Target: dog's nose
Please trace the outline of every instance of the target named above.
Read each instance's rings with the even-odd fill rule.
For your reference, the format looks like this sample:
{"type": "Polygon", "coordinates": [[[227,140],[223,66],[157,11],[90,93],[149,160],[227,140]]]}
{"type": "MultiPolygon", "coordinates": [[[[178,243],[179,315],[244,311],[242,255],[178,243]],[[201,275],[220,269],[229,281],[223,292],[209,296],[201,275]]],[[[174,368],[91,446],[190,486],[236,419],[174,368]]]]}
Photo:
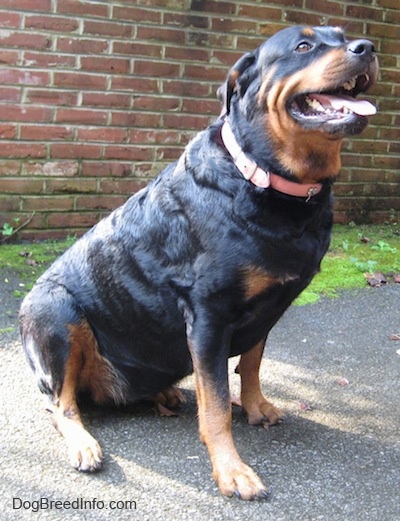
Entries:
{"type": "Polygon", "coordinates": [[[348,44],[347,49],[352,53],[359,56],[375,56],[375,48],[372,42],[368,40],[364,39],[359,39],[353,41],[348,44]]]}

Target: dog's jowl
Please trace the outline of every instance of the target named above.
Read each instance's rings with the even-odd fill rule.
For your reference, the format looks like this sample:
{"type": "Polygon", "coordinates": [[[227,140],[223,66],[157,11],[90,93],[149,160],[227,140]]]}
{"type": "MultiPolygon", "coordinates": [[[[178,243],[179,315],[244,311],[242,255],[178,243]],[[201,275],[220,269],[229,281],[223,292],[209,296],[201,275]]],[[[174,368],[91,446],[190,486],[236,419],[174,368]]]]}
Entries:
{"type": "Polygon", "coordinates": [[[240,459],[231,434],[231,407],[227,367],[228,357],[241,355],[238,367],[242,386],[240,403],[251,425],[280,422],[283,414],[262,395],[258,372],[268,332],[317,272],[329,244],[332,219],[331,187],[340,169],[340,150],[342,138],[362,132],[376,107],[361,97],[376,81],[378,66],[373,44],[365,38],[349,42],[339,27],[300,27],[286,28],[234,64],[219,92],[223,108],[215,123],[194,138],[176,163],[170,165],[161,175],[89,231],[48,269],[25,299],[19,313],[24,350],[42,391],[52,398],[56,426],[65,439],[72,465],[82,471],[95,471],[102,465],[102,449],[83,426],[78,405],[79,392],[88,391],[96,403],[123,403],[148,399],[169,408],[180,404],[183,394],[172,385],[194,371],[199,414],[199,434],[210,454],[214,478],[223,494],[249,500],[267,497],[267,489],[257,474],[240,459]]]}

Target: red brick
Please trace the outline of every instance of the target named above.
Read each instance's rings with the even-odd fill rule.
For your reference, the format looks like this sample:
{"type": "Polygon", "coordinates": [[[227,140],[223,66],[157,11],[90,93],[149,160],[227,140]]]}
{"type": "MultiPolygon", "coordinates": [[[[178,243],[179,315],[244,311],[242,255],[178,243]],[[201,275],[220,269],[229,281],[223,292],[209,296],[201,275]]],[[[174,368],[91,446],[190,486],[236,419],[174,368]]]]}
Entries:
{"type": "Polygon", "coordinates": [[[182,147],[171,147],[169,148],[165,147],[161,147],[156,150],[156,160],[159,161],[163,160],[170,161],[174,161],[178,159],[182,153],[183,152],[182,147]]]}
{"type": "Polygon", "coordinates": [[[101,146],[77,143],[55,143],[51,144],[50,155],[52,158],[79,159],[84,158],[97,159],[101,159],[102,154],[102,150],[101,146]]]}
{"type": "Polygon", "coordinates": [[[187,96],[203,98],[210,94],[210,87],[208,83],[201,83],[184,79],[174,80],[162,79],[162,92],[165,94],[173,94],[179,96],[187,96]]]}
{"type": "Polygon", "coordinates": [[[109,48],[110,42],[107,40],[98,40],[100,39],[93,40],[77,37],[57,37],[57,51],[66,52],[66,53],[86,55],[89,54],[102,54],[107,52],[109,48]]]}
{"type": "Polygon", "coordinates": [[[10,48],[12,47],[47,50],[51,47],[52,43],[51,37],[46,35],[38,34],[29,34],[29,37],[26,32],[22,32],[7,30],[2,30],[2,35],[1,42],[3,47],[10,48]]]}
{"type": "Polygon", "coordinates": [[[174,111],[179,109],[181,105],[181,100],[178,98],[163,97],[143,96],[135,96],[134,100],[133,109],[136,110],[141,110],[158,111],[162,112],[167,111],[174,111]]]}
{"type": "Polygon", "coordinates": [[[165,127],[170,128],[188,129],[201,130],[208,126],[208,121],[206,117],[202,116],[191,115],[169,114],[165,114],[164,117],[164,123],[165,127]]]}
{"type": "Polygon", "coordinates": [[[120,39],[128,38],[132,37],[132,26],[127,24],[117,23],[109,21],[107,22],[103,22],[84,20],[84,26],[83,33],[87,36],[90,34],[104,36],[122,38],[120,39]]]}
{"type": "Polygon", "coordinates": [[[58,179],[48,178],[46,182],[45,192],[48,194],[65,193],[71,194],[82,193],[97,193],[97,180],[93,179],[74,179],[70,178],[66,179],[58,179]]]}
{"type": "Polygon", "coordinates": [[[21,69],[16,69],[0,68],[0,81],[2,85],[10,84],[31,85],[37,85],[44,86],[49,85],[50,81],[50,75],[48,72],[34,71],[29,71],[21,69]]]}
{"type": "Polygon", "coordinates": [[[82,106],[86,107],[90,106],[97,107],[99,106],[104,107],[129,108],[131,103],[131,96],[128,94],[102,93],[84,92],[82,98],[82,106]]]}
{"type": "Polygon", "coordinates": [[[16,125],[12,124],[0,124],[0,139],[13,139],[16,137],[17,129],[16,125]]]}
{"type": "Polygon", "coordinates": [[[57,13],[64,14],[81,15],[85,17],[98,17],[107,18],[108,14],[108,8],[107,3],[103,4],[89,2],[77,0],[63,0],[57,3],[57,13]]]}
{"type": "Polygon", "coordinates": [[[83,73],[73,72],[60,72],[56,71],[54,74],[54,87],[67,87],[77,89],[85,89],[105,90],[106,86],[106,75],[99,75],[83,73]]]}
{"type": "Polygon", "coordinates": [[[62,162],[51,161],[43,163],[34,162],[36,163],[25,162],[23,166],[23,174],[29,176],[62,177],[74,177],[78,175],[79,171],[79,163],[76,161],[64,161],[62,162]]]}
{"type": "Polygon", "coordinates": [[[92,142],[121,143],[125,141],[127,136],[126,130],[121,128],[103,127],[97,128],[86,128],[78,129],[78,133],[77,135],[78,141],[83,142],[87,141],[92,142]]]}
{"type": "Polygon", "coordinates": [[[385,22],[390,23],[399,24],[400,22],[400,12],[397,6],[397,10],[388,10],[384,11],[383,16],[385,22]]]}
{"type": "Polygon", "coordinates": [[[96,162],[82,161],[82,176],[87,177],[127,177],[131,175],[132,163],[127,163],[107,161],[96,162]]]}
{"type": "Polygon", "coordinates": [[[72,140],[74,136],[73,130],[67,127],[55,125],[22,125],[20,132],[20,138],[23,140],[43,141],[62,140],[72,140]]]}
{"type": "MultiPolygon", "coordinates": [[[[20,13],[14,12],[1,11],[0,14],[0,26],[2,29],[7,28],[18,28],[20,27],[21,19],[22,17],[20,13]]],[[[2,3],[2,8],[3,6],[3,1],[2,3]]]]}
{"type": "Polygon", "coordinates": [[[184,99],[183,104],[182,111],[186,113],[203,114],[210,114],[218,116],[221,111],[221,103],[217,100],[202,100],[200,99],[196,100],[188,99],[184,99]]]}
{"type": "Polygon", "coordinates": [[[96,125],[105,125],[107,122],[107,112],[98,110],[94,110],[75,108],[58,108],[56,114],[55,121],[58,123],[69,123],[96,125]]]}
{"type": "Polygon", "coordinates": [[[36,29],[42,31],[51,31],[59,33],[68,33],[73,32],[78,30],[79,26],[79,21],[76,19],[64,17],[49,16],[39,15],[27,15],[25,18],[25,27],[29,29],[36,29]]]}
{"type": "Polygon", "coordinates": [[[138,26],[137,31],[137,39],[144,40],[163,42],[171,42],[181,44],[185,44],[185,35],[184,31],[173,29],[159,27],[143,26],[138,26]]]}
{"type": "Polygon", "coordinates": [[[266,5],[239,5],[239,9],[238,16],[241,18],[245,17],[254,19],[258,21],[265,20],[280,20],[282,17],[282,10],[279,8],[273,7],[266,5]]]}
{"type": "Polygon", "coordinates": [[[28,88],[25,95],[26,97],[26,102],[29,102],[40,105],[70,106],[73,106],[77,104],[78,97],[78,93],[65,90],[55,89],[51,90],[47,90],[32,88],[28,88]]]}
{"type": "Polygon", "coordinates": [[[163,47],[160,45],[144,43],[139,43],[135,41],[131,42],[126,42],[114,41],[112,47],[112,55],[121,54],[125,54],[129,55],[133,57],[140,56],[145,56],[157,58],[162,58],[163,47]]]}
{"type": "Polygon", "coordinates": [[[91,71],[96,71],[105,73],[118,74],[125,74],[129,72],[130,66],[130,60],[112,57],[113,58],[99,57],[94,57],[91,56],[87,57],[81,57],[81,66],[82,70],[91,71]]]}
{"type": "Polygon", "coordinates": [[[21,98],[21,89],[17,87],[4,87],[0,86],[0,100],[4,101],[8,101],[19,102],[21,98]]]}
{"type": "Polygon", "coordinates": [[[180,141],[180,134],[178,131],[170,130],[150,130],[132,129],[130,132],[130,137],[129,142],[137,144],[178,144],[180,141]]]}
{"type": "Polygon", "coordinates": [[[107,194],[106,196],[102,195],[97,195],[77,196],[76,201],[76,209],[88,210],[112,210],[122,205],[126,200],[126,196],[117,196],[113,195],[111,196],[107,194]]]}
{"type": "Polygon", "coordinates": [[[63,212],[59,213],[53,213],[49,215],[48,220],[48,226],[56,228],[72,228],[76,227],[85,228],[90,228],[99,221],[99,216],[97,213],[89,212],[76,213],[70,212],[63,212]]]}
{"type": "Polygon", "coordinates": [[[304,24],[309,25],[316,26],[320,25],[321,19],[321,15],[314,13],[307,12],[303,10],[297,10],[288,9],[286,12],[286,21],[289,22],[299,24],[304,24]]]}
{"type": "Polygon", "coordinates": [[[225,67],[219,67],[203,65],[199,65],[185,64],[184,73],[184,78],[190,78],[202,80],[206,79],[209,81],[220,81],[222,82],[225,78],[227,72],[225,67]]]}
{"type": "Polygon", "coordinates": [[[14,161],[0,160],[0,176],[8,176],[10,177],[14,176],[19,175],[21,170],[21,161],[14,161]]]}
{"type": "Polygon", "coordinates": [[[0,50],[0,64],[15,65],[19,64],[19,51],[0,50]]]}
{"type": "Polygon", "coordinates": [[[2,142],[0,150],[0,157],[7,158],[42,158],[46,156],[46,146],[43,144],[36,144],[16,142],[2,142]]]}
{"type": "Polygon", "coordinates": [[[105,151],[104,155],[105,159],[118,159],[136,161],[148,160],[152,160],[154,156],[154,152],[152,148],[147,148],[129,145],[121,146],[123,145],[117,146],[111,145],[105,147],[105,151]]]}
{"type": "Polygon", "coordinates": [[[43,193],[43,181],[39,179],[24,179],[20,178],[18,179],[2,179],[1,184],[1,189],[2,193],[21,194],[38,194],[43,193]]]}
{"type": "Polygon", "coordinates": [[[321,0],[306,0],[305,6],[306,8],[316,12],[327,13],[330,17],[335,16],[340,16],[344,15],[344,7],[339,1],[333,1],[325,0],[322,3],[321,0]]]}
{"type": "Polygon", "coordinates": [[[133,73],[139,75],[154,77],[172,77],[179,76],[180,69],[180,65],[175,63],[163,62],[154,62],[135,60],[134,64],[133,73]]]}
{"type": "Polygon", "coordinates": [[[175,12],[171,13],[165,12],[163,18],[164,24],[173,26],[186,28],[189,27],[193,27],[201,29],[210,29],[210,24],[211,19],[207,16],[202,16],[190,14],[180,13],[175,12]]]}
{"type": "Polygon", "coordinates": [[[142,127],[149,128],[147,127],[156,128],[161,126],[161,114],[154,114],[135,112],[123,111],[125,112],[113,112],[111,124],[117,126],[129,127],[133,127],[137,128],[142,127]]]}
{"type": "Polygon", "coordinates": [[[116,76],[111,78],[111,89],[117,91],[122,90],[131,92],[135,92],[158,93],[158,79],[141,78],[116,76]]]}
{"type": "Polygon", "coordinates": [[[148,23],[161,24],[161,10],[150,10],[137,7],[124,6],[122,7],[115,5],[113,8],[112,16],[113,20],[120,20],[124,21],[131,20],[142,23],[148,23]]]}
{"type": "Polygon", "coordinates": [[[197,49],[182,47],[166,47],[165,52],[165,59],[172,59],[182,61],[187,61],[191,62],[196,61],[208,63],[210,59],[210,50],[197,49]]]}
{"type": "Polygon", "coordinates": [[[1,0],[1,7],[4,9],[30,11],[42,11],[46,13],[51,12],[51,0],[35,0],[33,3],[32,0],[1,0]]]}
{"type": "Polygon", "coordinates": [[[212,30],[217,32],[228,33],[228,34],[240,32],[240,33],[257,34],[258,30],[258,25],[256,21],[243,20],[242,18],[238,19],[234,19],[214,18],[212,21],[212,30]]]}
{"type": "Polygon", "coordinates": [[[236,14],[236,7],[235,3],[231,2],[227,2],[221,1],[216,2],[211,0],[191,0],[191,10],[196,11],[213,13],[224,14],[236,14]]]}
{"type": "Polygon", "coordinates": [[[42,53],[25,51],[23,61],[23,67],[42,68],[76,68],[76,60],[75,56],[60,54],[50,53],[46,54],[42,53]]]}
{"type": "Polygon", "coordinates": [[[106,179],[101,181],[100,191],[103,193],[116,194],[122,194],[129,195],[135,193],[146,186],[147,182],[143,181],[139,181],[134,179],[106,179]]]}
{"type": "Polygon", "coordinates": [[[366,34],[368,34],[370,38],[376,37],[377,36],[385,38],[389,38],[399,40],[400,38],[400,26],[397,24],[389,24],[367,23],[367,27],[366,34]]]}
{"type": "MultiPolygon", "coordinates": [[[[0,195],[0,207],[2,212],[15,212],[20,210],[21,202],[21,198],[18,196],[9,196],[11,195],[4,196],[0,195]]],[[[3,222],[7,222],[10,220],[8,216],[6,217],[3,213],[3,215],[0,214],[1,217],[3,217],[3,222]]]]}
{"type": "Polygon", "coordinates": [[[345,7],[345,12],[346,16],[358,18],[370,19],[380,21],[382,21],[384,12],[380,9],[376,9],[368,6],[358,5],[350,5],[345,7]]]}
{"type": "Polygon", "coordinates": [[[46,211],[55,210],[61,210],[66,211],[74,209],[74,201],[72,197],[68,197],[62,196],[58,197],[44,196],[38,197],[22,197],[22,207],[24,211],[43,211],[44,208],[46,211]]]}

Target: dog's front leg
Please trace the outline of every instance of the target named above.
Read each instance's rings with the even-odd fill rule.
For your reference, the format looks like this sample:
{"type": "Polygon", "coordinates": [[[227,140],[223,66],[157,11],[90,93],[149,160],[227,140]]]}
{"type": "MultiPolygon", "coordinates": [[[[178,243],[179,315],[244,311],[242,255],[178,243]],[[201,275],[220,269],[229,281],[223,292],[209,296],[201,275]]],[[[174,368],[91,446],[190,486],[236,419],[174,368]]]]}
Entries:
{"type": "Polygon", "coordinates": [[[230,336],[229,332],[218,326],[210,327],[210,322],[203,326],[195,322],[188,333],[188,342],[192,357],[194,370],[198,405],[200,438],[207,448],[210,455],[214,477],[222,494],[229,496],[235,495],[245,500],[263,499],[268,496],[267,489],[254,471],[241,460],[233,441],[231,427],[231,408],[228,379],[228,370],[227,365],[230,336]]]}

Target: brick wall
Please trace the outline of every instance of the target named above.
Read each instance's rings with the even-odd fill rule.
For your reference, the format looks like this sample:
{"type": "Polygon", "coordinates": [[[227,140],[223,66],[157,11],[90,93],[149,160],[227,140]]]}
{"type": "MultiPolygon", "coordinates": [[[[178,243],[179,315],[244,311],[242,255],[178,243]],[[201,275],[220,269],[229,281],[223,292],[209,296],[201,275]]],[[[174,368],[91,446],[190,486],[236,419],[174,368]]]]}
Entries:
{"type": "Polygon", "coordinates": [[[281,0],[274,2],[250,1],[172,0],[0,0],[0,224],[30,221],[23,231],[25,238],[55,237],[83,231],[141,187],[170,161],[178,157],[183,147],[195,132],[203,128],[219,114],[215,93],[229,67],[244,52],[252,49],[276,30],[293,23],[336,24],[345,26],[352,37],[367,35],[376,42],[381,64],[380,82],[374,93],[380,112],[363,136],[347,142],[344,147],[342,176],[336,187],[336,221],[381,221],[393,219],[400,210],[399,79],[400,14],[397,0],[281,0]]]}

